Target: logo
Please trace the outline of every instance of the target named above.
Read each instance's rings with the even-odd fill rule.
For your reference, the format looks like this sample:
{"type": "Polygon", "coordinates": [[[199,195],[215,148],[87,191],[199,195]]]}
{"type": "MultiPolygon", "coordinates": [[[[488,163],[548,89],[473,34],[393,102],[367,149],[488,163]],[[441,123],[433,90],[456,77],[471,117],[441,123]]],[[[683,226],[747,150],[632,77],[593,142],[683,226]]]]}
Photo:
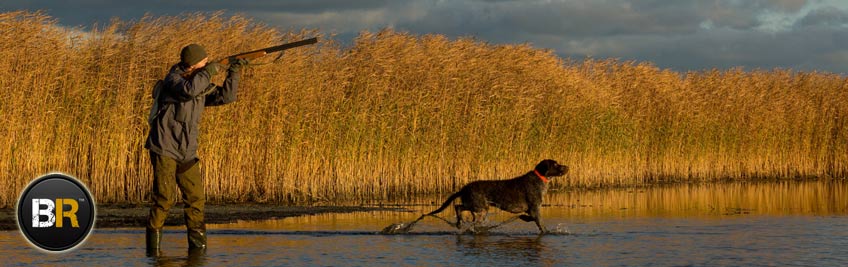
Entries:
{"type": "Polygon", "coordinates": [[[75,178],[61,173],[51,173],[38,178],[29,184],[23,192],[18,202],[17,209],[17,219],[19,228],[29,242],[39,248],[52,252],[60,252],[72,249],[83,242],[88,236],[93,228],[95,215],[94,201],[86,187],[75,178]]]}

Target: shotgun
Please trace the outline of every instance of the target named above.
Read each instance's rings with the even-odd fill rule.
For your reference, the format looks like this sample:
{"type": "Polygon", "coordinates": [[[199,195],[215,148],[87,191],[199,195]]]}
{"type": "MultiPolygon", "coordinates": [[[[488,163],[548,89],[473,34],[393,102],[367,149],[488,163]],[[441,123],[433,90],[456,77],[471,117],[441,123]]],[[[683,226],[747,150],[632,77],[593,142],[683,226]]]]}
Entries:
{"type": "MultiPolygon", "coordinates": [[[[229,56],[213,61],[223,65],[229,64],[237,59],[245,59],[250,60],[258,58],[270,53],[274,53],[293,48],[317,43],[317,37],[312,38],[276,46],[261,49],[229,56]]],[[[161,102],[160,95],[164,85],[164,81],[160,80],[154,85],[153,94],[153,104],[148,119],[149,124],[152,125],[154,119],[158,116],[161,111],[160,107],[164,104],[161,102]]],[[[190,72],[186,72],[182,74],[183,78],[187,79],[201,69],[197,69],[190,72]]],[[[210,90],[215,88],[215,84],[211,84],[201,95],[205,95],[213,91],[210,90]]],[[[177,169],[180,171],[187,170],[184,165],[177,169]]]]}
{"type": "MultiPolygon", "coordinates": [[[[229,64],[237,59],[243,59],[252,60],[257,58],[262,57],[268,54],[283,51],[289,49],[298,47],[317,43],[317,36],[312,38],[306,39],[298,41],[275,46],[242,53],[237,54],[225,57],[224,58],[212,61],[212,62],[216,62],[224,66],[229,64]]],[[[183,77],[189,77],[193,75],[197,70],[188,73],[184,73],[183,77]]]]}

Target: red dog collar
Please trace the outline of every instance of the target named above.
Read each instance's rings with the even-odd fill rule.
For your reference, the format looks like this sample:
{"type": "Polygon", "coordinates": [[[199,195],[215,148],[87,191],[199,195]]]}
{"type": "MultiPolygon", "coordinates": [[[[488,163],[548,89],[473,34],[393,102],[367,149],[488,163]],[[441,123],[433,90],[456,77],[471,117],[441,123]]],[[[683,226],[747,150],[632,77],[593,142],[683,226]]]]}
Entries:
{"type": "Polygon", "coordinates": [[[534,168],[534,172],[544,183],[548,183],[549,181],[549,179],[548,179],[544,176],[539,173],[537,169],[536,171],[534,168]]]}

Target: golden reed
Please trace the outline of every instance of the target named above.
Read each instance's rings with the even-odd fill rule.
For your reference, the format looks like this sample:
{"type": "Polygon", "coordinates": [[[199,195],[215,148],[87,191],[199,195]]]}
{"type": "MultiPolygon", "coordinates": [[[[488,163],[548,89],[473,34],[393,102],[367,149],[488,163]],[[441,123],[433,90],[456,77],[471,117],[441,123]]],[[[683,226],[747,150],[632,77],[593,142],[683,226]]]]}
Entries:
{"type": "MultiPolygon", "coordinates": [[[[539,160],[550,157],[571,166],[571,174],[554,182],[553,187],[588,188],[672,182],[817,177],[845,177],[848,160],[848,89],[845,77],[834,74],[785,70],[714,70],[680,73],[644,63],[609,60],[568,60],[528,45],[493,45],[467,38],[452,40],[440,35],[416,35],[386,30],[377,33],[363,32],[349,45],[341,45],[326,37],[317,45],[287,51],[276,63],[272,55],[255,63],[271,63],[246,69],[236,104],[211,108],[204,114],[201,138],[201,165],[209,200],[221,202],[302,202],[399,198],[450,191],[477,179],[511,178],[531,169],[539,160]]],[[[224,17],[219,14],[191,14],[181,17],[148,17],[128,22],[116,20],[87,32],[58,27],[53,19],[43,13],[9,12],[0,14],[0,125],[0,206],[13,206],[19,193],[31,179],[45,172],[61,171],[83,179],[99,202],[145,202],[152,179],[147,153],[143,148],[151,87],[177,59],[180,47],[194,42],[203,44],[211,55],[226,55],[319,35],[317,31],[282,32],[240,16],[224,17]]]]}

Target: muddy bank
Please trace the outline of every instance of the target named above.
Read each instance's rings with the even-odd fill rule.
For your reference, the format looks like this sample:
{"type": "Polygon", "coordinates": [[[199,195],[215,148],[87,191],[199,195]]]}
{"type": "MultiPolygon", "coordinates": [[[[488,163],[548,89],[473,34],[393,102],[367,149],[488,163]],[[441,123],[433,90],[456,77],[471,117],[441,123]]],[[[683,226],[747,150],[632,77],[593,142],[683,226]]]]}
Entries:
{"type": "MultiPolygon", "coordinates": [[[[373,211],[408,211],[407,209],[392,207],[366,206],[293,206],[246,204],[217,204],[206,206],[206,224],[230,223],[242,220],[263,220],[328,213],[343,213],[373,211]]],[[[149,208],[145,205],[121,204],[97,205],[96,228],[133,227],[141,227],[145,225],[149,208]]],[[[0,230],[17,230],[14,209],[9,208],[0,209],[0,230]]],[[[176,205],[171,211],[165,225],[184,225],[182,205],[176,205]]]]}

